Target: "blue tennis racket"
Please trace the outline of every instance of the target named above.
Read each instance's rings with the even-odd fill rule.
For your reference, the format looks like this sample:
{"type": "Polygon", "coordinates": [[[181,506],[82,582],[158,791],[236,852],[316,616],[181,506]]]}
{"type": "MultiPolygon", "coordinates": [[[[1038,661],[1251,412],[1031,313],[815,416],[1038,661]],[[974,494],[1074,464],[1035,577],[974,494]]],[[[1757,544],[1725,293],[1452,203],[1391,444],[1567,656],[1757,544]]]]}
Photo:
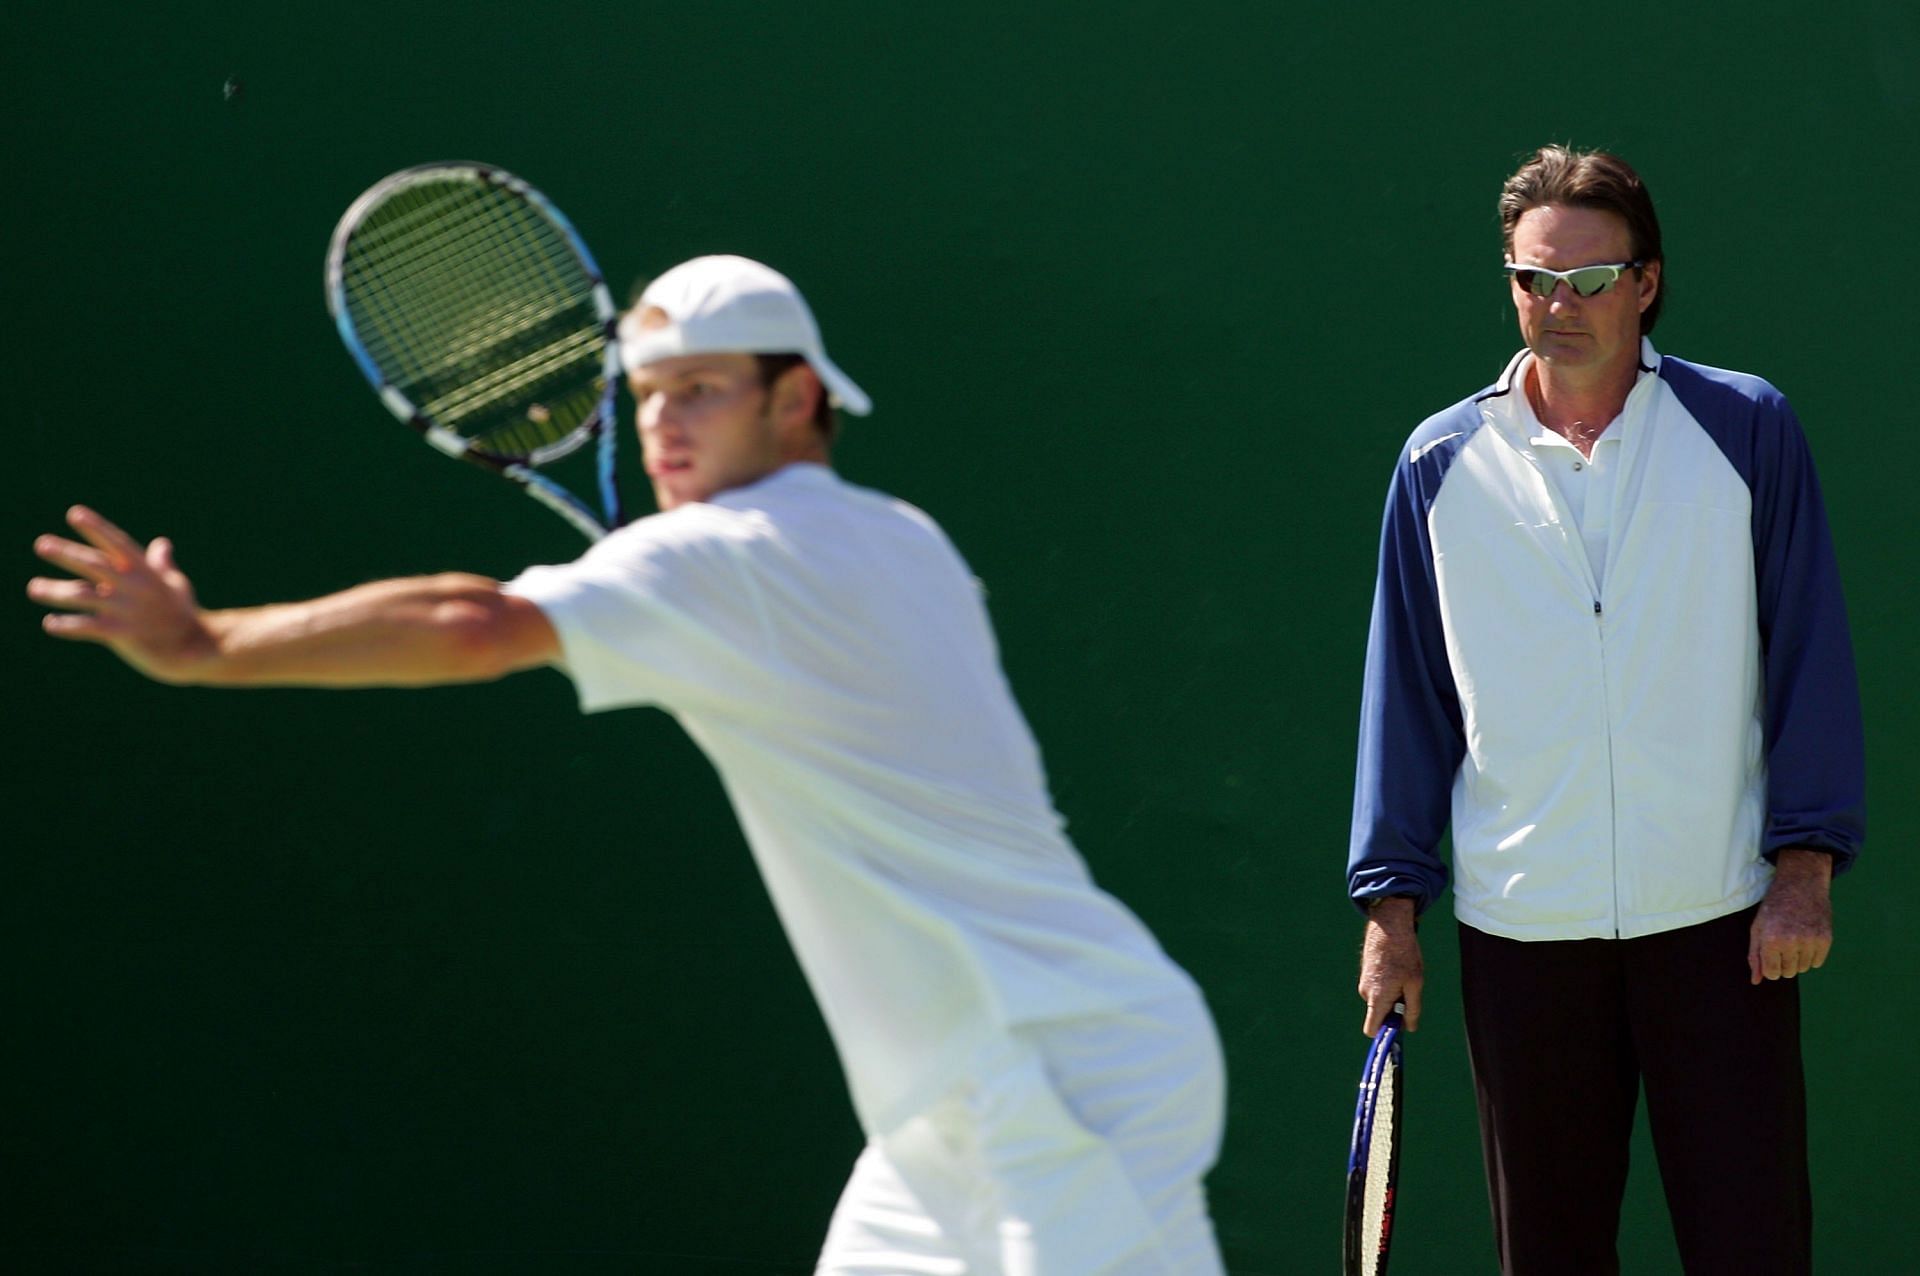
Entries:
{"type": "Polygon", "coordinates": [[[1348,1163],[1344,1242],[1344,1271],[1347,1276],[1382,1276],[1386,1272],[1395,1213],[1400,1153],[1400,1131],[1403,1099],[1401,1034],[1405,1004],[1397,1004],[1378,1029],[1367,1052],[1358,1093],[1348,1163]]]}
{"type": "Polygon", "coordinates": [[[537,189],[501,168],[475,163],[437,163],[400,170],[377,183],[350,205],[333,234],[326,261],[326,300],[344,344],[388,408],[442,452],[482,466],[515,483],[594,540],[622,522],[615,476],[615,399],[619,378],[615,307],[600,271],[573,226],[537,189]],[[538,469],[597,438],[600,509],[595,510],[538,469]]]}

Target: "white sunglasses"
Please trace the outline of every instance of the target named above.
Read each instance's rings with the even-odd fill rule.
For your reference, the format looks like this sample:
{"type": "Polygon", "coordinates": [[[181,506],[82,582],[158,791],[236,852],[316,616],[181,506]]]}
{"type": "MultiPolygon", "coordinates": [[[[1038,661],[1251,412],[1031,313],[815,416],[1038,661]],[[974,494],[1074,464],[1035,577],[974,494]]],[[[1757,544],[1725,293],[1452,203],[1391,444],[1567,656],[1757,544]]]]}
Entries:
{"type": "Polygon", "coordinates": [[[1509,261],[1503,268],[1521,286],[1537,297],[1551,297],[1561,281],[1565,281],[1579,297],[1586,298],[1609,292],[1625,270],[1641,268],[1646,262],[1636,261],[1590,265],[1567,271],[1558,271],[1536,266],[1523,266],[1509,261]]]}

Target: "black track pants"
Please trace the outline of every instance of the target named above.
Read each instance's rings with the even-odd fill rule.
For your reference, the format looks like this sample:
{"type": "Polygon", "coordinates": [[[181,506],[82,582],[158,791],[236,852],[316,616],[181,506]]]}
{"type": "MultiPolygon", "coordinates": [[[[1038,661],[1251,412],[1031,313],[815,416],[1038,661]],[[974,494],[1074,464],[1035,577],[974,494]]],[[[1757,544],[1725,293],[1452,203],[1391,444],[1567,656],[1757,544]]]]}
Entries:
{"type": "Polygon", "coordinates": [[[1806,1276],[1811,1270],[1811,1215],[1797,983],[1789,979],[1750,985],[1746,957],[1752,908],[1714,921],[1636,939],[1520,942],[1460,926],[1463,998],[1501,1270],[1507,1276],[1611,1276],[1619,1271],[1616,1242],[1637,1093],[1644,1083],[1652,1135],[1682,1261],[1688,1276],[1806,1276]]]}

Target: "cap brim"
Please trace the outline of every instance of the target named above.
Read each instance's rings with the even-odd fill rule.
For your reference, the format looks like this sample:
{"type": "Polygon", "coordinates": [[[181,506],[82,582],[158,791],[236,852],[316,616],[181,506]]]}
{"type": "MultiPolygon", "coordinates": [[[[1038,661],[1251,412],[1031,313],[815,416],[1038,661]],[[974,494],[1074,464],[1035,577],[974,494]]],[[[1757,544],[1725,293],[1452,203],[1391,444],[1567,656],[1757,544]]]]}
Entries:
{"type": "Polygon", "coordinates": [[[867,416],[872,410],[871,400],[852,380],[822,353],[806,355],[836,406],[854,416],[867,416]]]}

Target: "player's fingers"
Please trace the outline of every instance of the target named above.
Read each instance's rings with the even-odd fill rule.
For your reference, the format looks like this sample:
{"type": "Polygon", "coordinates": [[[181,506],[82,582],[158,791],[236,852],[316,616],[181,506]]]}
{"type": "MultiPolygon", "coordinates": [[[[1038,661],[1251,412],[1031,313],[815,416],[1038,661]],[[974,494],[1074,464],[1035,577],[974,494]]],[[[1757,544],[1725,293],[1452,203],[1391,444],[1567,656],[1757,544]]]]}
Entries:
{"type": "Polygon", "coordinates": [[[1758,986],[1763,980],[1762,947],[1759,919],[1757,915],[1751,927],[1747,959],[1750,976],[1750,984],[1758,986]]]}
{"type": "Polygon", "coordinates": [[[42,619],[42,629],[53,637],[71,640],[107,643],[119,634],[120,630],[117,624],[94,615],[64,614],[49,614],[42,619]]]}
{"type": "Polygon", "coordinates": [[[146,557],[148,564],[170,588],[177,590],[187,587],[187,579],[177,566],[174,554],[174,547],[170,538],[162,536],[154,539],[147,548],[146,557]]]}
{"type": "Polygon", "coordinates": [[[72,579],[62,580],[36,576],[28,582],[27,593],[30,598],[45,605],[74,609],[92,609],[101,606],[103,601],[97,587],[89,581],[72,579]]]}
{"type": "Polygon", "coordinates": [[[1367,1011],[1363,1026],[1363,1035],[1373,1037],[1391,1010],[1401,1010],[1406,1027],[1411,1030],[1417,1021],[1421,994],[1419,980],[1402,981],[1383,979],[1363,986],[1362,994],[1367,1000],[1367,1011]]]}
{"type": "Polygon", "coordinates": [[[130,535],[96,512],[83,505],[75,505],[68,510],[68,524],[91,544],[105,552],[111,562],[122,570],[144,559],[142,548],[130,535]]]}
{"type": "Polygon", "coordinates": [[[1386,998],[1374,997],[1369,999],[1363,1023],[1363,1035],[1370,1038],[1375,1036],[1392,1005],[1386,998]]]}
{"type": "Polygon", "coordinates": [[[1373,1037],[1394,1002],[1394,993],[1376,969],[1366,969],[1363,974],[1358,993],[1367,1004],[1362,1031],[1364,1036],[1373,1037]]]}
{"type": "Polygon", "coordinates": [[[53,535],[44,535],[35,540],[34,549],[37,556],[48,562],[94,581],[101,581],[115,574],[102,551],[53,535]]]}

